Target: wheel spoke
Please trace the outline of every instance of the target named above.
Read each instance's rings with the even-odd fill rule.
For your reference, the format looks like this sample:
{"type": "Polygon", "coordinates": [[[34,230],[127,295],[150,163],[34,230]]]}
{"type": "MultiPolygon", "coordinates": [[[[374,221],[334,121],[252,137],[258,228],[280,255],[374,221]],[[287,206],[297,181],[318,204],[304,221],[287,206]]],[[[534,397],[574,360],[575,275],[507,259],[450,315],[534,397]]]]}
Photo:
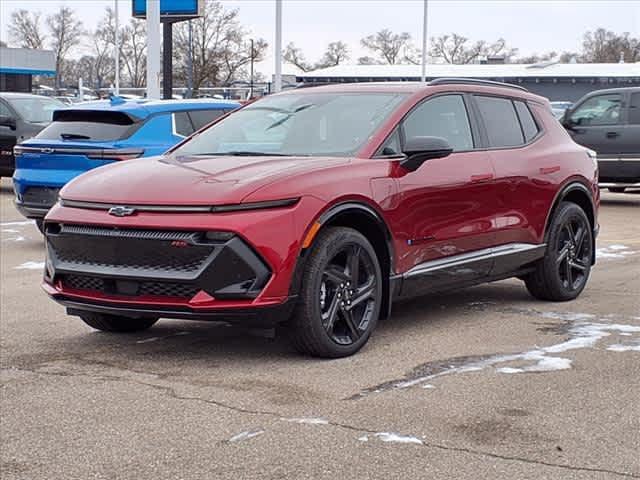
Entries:
{"type": "Polygon", "coordinates": [[[572,289],[574,281],[573,280],[573,275],[571,266],[569,261],[567,260],[564,264],[565,273],[566,275],[566,279],[568,283],[568,287],[572,289]]]}
{"type": "Polygon", "coordinates": [[[345,284],[349,280],[349,276],[345,272],[340,270],[337,267],[333,266],[327,268],[324,273],[329,281],[336,285],[345,284]]]}
{"type": "Polygon", "coordinates": [[[355,289],[359,284],[359,274],[360,262],[361,246],[355,246],[350,252],[347,261],[348,271],[348,275],[350,278],[351,284],[355,289]]]}
{"type": "Polygon", "coordinates": [[[322,315],[324,326],[327,332],[331,333],[336,320],[340,304],[339,298],[335,293],[329,307],[326,313],[322,315]]]}
{"type": "Polygon", "coordinates": [[[569,243],[565,243],[564,247],[561,249],[556,260],[557,264],[560,265],[567,257],[569,253],[569,243]]]}
{"type": "Polygon", "coordinates": [[[566,228],[568,232],[569,238],[569,240],[571,244],[575,244],[575,235],[573,227],[570,221],[566,224],[566,228]]]}
{"type": "Polygon", "coordinates": [[[375,280],[372,278],[366,285],[356,290],[356,294],[350,304],[349,309],[352,309],[361,303],[370,298],[374,295],[375,289],[375,280]]]}
{"type": "Polygon", "coordinates": [[[580,226],[574,238],[574,244],[576,248],[576,252],[580,252],[586,236],[586,230],[584,226],[580,226]]]}
{"type": "Polygon", "coordinates": [[[577,260],[575,260],[568,262],[570,266],[570,267],[574,268],[583,272],[587,270],[587,266],[582,263],[582,261],[580,261],[576,259],[577,260]]]}
{"type": "Polygon", "coordinates": [[[342,315],[346,324],[348,328],[351,333],[351,337],[352,341],[356,341],[361,336],[361,332],[356,324],[352,311],[344,309],[342,311],[342,315]]]}

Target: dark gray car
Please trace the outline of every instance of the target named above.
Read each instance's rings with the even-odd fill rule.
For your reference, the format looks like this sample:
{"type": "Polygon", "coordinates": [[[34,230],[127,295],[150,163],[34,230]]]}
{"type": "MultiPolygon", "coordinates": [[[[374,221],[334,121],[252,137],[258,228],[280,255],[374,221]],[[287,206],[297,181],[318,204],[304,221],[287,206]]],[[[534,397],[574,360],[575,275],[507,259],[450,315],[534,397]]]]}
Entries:
{"type": "Polygon", "coordinates": [[[576,142],[597,152],[601,187],[606,187],[613,192],[623,192],[630,187],[640,187],[640,87],[629,87],[594,91],[581,98],[574,106],[566,111],[562,123],[576,142]]]}
{"type": "Polygon", "coordinates": [[[15,167],[15,160],[13,154],[13,146],[36,135],[51,122],[53,112],[65,106],[62,102],[52,98],[24,93],[1,92],[0,97],[0,177],[11,177],[15,167]]]}

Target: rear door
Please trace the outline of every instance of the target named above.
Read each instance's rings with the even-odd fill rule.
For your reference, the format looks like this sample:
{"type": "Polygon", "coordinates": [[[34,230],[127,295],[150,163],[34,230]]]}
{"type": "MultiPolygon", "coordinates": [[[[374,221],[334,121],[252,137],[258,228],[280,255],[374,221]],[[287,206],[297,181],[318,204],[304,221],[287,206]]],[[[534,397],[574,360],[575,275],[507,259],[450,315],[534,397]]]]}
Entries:
{"type": "Polygon", "coordinates": [[[625,126],[625,132],[620,145],[623,156],[628,157],[633,157],[638,161],[640,161],[640,90],[630,93],[629,101],[628,103],[627,122],[625,126]]]}
{"type": "Polygon", "coordinates": [[[625,95],[621,92],[598,94],[588,97],[574,108],[568,115],[568,132],[576,142],[597,152],[599,158],[609,158],[614,157],[622,153],[623,147],[630,139],[625,131],[623,118],[625,113],[624,105],[625,95]]]}

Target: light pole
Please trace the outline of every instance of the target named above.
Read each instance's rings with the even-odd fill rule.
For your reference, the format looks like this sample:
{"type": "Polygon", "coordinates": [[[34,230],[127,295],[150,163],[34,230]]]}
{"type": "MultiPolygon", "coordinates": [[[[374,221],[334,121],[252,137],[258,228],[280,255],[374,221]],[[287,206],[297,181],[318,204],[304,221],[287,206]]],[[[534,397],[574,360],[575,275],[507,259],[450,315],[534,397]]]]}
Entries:
{"type": "Polygon", "coordinates": [[[147,18],[146,22],[147,30],[147,99],[160,99],[160,0],[146,0],[146,14],[147,18]]]}
{"type": "Polygon", "coordinates": [[[119,66],[120,48],[119,18],[119,13],[118,0],[114,0],[115,22],[115,95],[118,96],[119,95],[120,81],[120,70],[119,66]]]}
{"type": "Polygon", "coordinates": [[[276,32],[275,45],[275,67],[274,90],[276,93],[281,91],[282,87],[282,0],[276,0],[276,23],[275,28],[276,32]]]}
{"type": "Polygon", "coordinates": [[[427,54],[427,50],[428,16],[428,0],[424,0],[423,13],[423,20],[422,43],[422,64],[421,81],[424,82],[426,81],[426,72],[427,54]]]}
{"type": "Polygon", "coordinates": [[[252,38],[250,41],[250,85],[249,100],[253,98],[254,84],[254,41],[252,38]]]}

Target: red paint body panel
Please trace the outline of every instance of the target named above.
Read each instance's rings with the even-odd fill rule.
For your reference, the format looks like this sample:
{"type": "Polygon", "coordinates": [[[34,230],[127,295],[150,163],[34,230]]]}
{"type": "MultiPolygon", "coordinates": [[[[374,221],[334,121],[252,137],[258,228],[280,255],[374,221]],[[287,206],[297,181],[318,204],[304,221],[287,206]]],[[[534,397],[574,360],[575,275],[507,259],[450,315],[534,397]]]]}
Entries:
{"type": "Polygon", "coordinates": [[[202,292],[189,301],[146,298],[127,299],[89,295],[85,292],[66,291],[59,285],[45,285],[48,294],[128,304],[187,306],[194,310],[271,305],[287,298],[306,232],[323,213],[342,202],[355,202],[367,205],[379,214],[391,234],[394,249],[393,268],[395,273],[401,274],[425,261],[514,242],[542,244],[552,206],[560,190],[572,180],[589,187],[597,207],[599,199],[596,167],[583,148],[575,144],[552,116],[546,100],[528,93],[506,88],[463,85],[428,86],[412,84],[323,86],[326,91],[395,91],[408,93],[407,98],[353,158],[239,157],[204,156],[178,163],[171,155],[115,164],[90,171],[68,184],[61,192],[62,199],[128,205],[220,205],[293,198],[301,200],[292,207],[227,213],[139,213],[118,219],[104,211],[55,206],[46,217],[47,222],[153,229],[194,230],[225,230],[235,232],[257,251],[273,272],[272,277],[256,299],[233,301],[213,299],[202,292]],[[543,131],[534,142],[519,148],[454,153],[447,157],[428,161],[414,172],[406,171],[396,160],[371,158],[406,114],[425,97],[444,92],[475,92],[504,95],[528,101],[543,131]]]}

